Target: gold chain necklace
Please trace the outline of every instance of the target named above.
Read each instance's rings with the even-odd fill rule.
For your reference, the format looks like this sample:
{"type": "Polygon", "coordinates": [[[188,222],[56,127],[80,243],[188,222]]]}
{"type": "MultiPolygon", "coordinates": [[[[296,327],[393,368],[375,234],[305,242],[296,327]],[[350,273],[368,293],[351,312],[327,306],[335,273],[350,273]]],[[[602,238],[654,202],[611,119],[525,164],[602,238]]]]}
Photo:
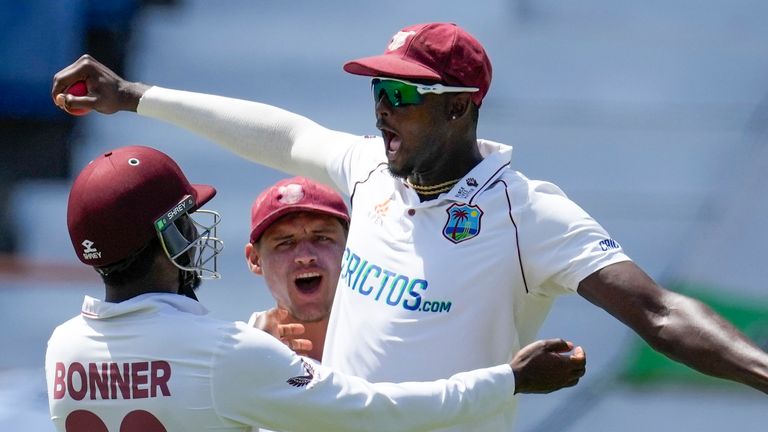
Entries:
{"type": "Polygon", "coordinates": [[[412,183],[406,178],[406,184],[415,190],[418,194],[423,195],[436,195],[445,192],[449,191],[462,179],[460,178],[448,181],[435,185],[417,185],[412,183]]]}

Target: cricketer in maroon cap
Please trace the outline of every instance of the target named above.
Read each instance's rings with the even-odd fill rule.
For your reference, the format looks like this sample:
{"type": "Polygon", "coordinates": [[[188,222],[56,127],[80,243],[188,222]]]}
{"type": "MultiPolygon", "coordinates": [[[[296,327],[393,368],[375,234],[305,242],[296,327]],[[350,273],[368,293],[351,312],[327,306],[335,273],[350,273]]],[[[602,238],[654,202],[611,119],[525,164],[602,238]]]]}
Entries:
{"type": "MultiPolygon", "coordinates": [[[[339,277],[349,223],[348,209],[342,197],[333,189],[304,177],[293,177],[278,182],[265,190],[254,200],[251,211],[251,229],[249,242],[245,246],[245,257],[251,272],[264,277],[265,282],[279,309],[288,311],[277,321],[281,324],[301,324],[303,328],[301,335],[289,344],[294,350],[321,362],[329,317],[339,277]]],[[[274,332],[267,315],[279,313],[276,309],[252,314],[249,324],[274,332]]],[[[284,329],[279,335],[284,340],[289,337],[284,329]]]]}
{"type": "Polygon", "coordinates": [[[492,68],[490,60],[481,44],[471,35],[457,25],[450,23],[427,23],[405,27],[393,36],[385,51],[382,55],[362,58],[347,62],[344,66],[344,70],[353,74],[368,76],[410,79],[432,83],[440,83],[457,87],[457,92],[470,92],[471,99],[479,108],[490,87],[492,76],[492,68]]]}
{"type": "Polygon", "coordinates": [[[71,241],[77,255],[83,263],[94,267],[104,280],[107,287],[106,301],[121,301],[136,294],[129,288],[151,268],[157,255],[162,255],[178,269],[179,293],[195,298],[194,290],[199,284],[201,278],[219,278],[216,266],[217,257],[224,245],[215,237],[219,217],[216,212],[198,209],[216,195],[215,189],[207,185],[191,184],[176,163],[164,153],[146,146],[127,146],[106,152],[92,161],[82,170],[73,183],[68,200],[67,221],[71,241]],[[189,215],[197,211],[198,216],[208,216],[211,220],[209,224],[200,224],[189,215]]]}
{"type": "MultiPolygon", "coordinates": [[[[106,114],[126,109],[192,130],[252,161],[335,186],[350,198],[351,222],[323,355],[323,362],[362,377],[389,380],[422,379],[509,357],[535,338],[558,296],[576,293],[628,326],[658,351],[703,373],[739,382],[768,393],[768,353],[703,303],[661,287],[633,261],[619,243],[589,214],[551,182],[528,178],[518,170],[512,147],[477,137],[479,113],[490,87],[492,72],[488,55],[477,39],[453,23],[427,23],[403,27],[390,38],[383,53],[346,62],[345,71],[369,77],[378,137],[331,130],[307,118],[269,105],[127,82],[87,55],[55,75],[52,97],[62,109],[92,109],[106,114]],[[66,88],[85,76],[90,94],[80,97],[65,93],[66,88]]],[[[586,357],[582,351],[563,340],[545,344],[554,361],[541,375],[530,376],[521,392],[546,392],[577,383],[584,372],[586,357]]],[[[499,414],[472,425],[471,431],[512,430],[515,414],[499,414]]]]}

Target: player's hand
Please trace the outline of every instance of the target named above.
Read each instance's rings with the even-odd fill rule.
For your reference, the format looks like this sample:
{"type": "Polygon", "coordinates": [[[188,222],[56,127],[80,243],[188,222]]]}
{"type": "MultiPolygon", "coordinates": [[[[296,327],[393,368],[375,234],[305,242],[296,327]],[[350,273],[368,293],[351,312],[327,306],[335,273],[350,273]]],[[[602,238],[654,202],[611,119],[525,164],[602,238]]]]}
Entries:
{"type": "Polygon", "coordinates": [[[300,355],[306,355],[312,350],[313,346],[311,340],[299,338],[305,331],[303,324],[297,323],[286,323],[285,321],[288,316],[288,311],[277,307],[260,314],[252,326],[270,334],[282,342],[292,350],[300,355]]]}
{"type": "Polygon", "coordinates": [[[55,104],[60,108],[66,111],[75,110],[94,110],[106,114],[110,114],[120,111],[136,111],[139,100],[149,86],[139,83],[128,82],[92,57],[86,54],[82,56],[76,61],[54,75],[51,95],[55,104]],[[85,81],[87,89],[87,94],[83,96],[75,96],[65,92],[69,87],[79,81],[85,81]]]}
{"type": "Polygon", "coordinates": [[[510,364],[514,372],[516,385],[515,393],[549,393],[567,387],[575,386],[585,373],[586,357],[584,350],[579,346],[574,347],[573,343],[560,339],[551,339],[547,340],[540,340],[524,347],[516,354],[510,364]]]}

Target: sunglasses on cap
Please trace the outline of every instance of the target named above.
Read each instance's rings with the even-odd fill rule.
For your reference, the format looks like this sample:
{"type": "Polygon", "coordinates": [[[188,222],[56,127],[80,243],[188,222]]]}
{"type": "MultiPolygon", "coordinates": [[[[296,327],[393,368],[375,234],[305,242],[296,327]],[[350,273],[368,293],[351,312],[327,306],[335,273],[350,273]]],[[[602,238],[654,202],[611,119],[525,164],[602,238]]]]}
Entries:
{"type": "Polygon", "coordinates": [[[466,92],[473,93],[480,90],[476,87],[460,87],[446,86],[442,84],[420,84],[398,79],[388,78],[373,78],[371,85],[375,101],[378,101],[383,91],[390,104],[396,107],[411,105],[417,105],[423,103],[423,95],[429,93],[437,94],[450,93],[459,93],[466,92]]]}

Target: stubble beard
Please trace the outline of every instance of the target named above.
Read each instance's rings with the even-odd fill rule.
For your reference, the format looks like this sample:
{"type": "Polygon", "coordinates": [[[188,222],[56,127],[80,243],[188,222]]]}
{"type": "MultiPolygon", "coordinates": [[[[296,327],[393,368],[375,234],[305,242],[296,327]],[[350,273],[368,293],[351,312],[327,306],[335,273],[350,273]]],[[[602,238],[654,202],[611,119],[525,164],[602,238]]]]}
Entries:
{"type": "Polygon", "coordinates": [[[401,180],[406,180],[413,170],[412,167],[400,166],[402,167],[394,167],[390,161],[387,165],[390,175],[394,178],[401,180]]]}

